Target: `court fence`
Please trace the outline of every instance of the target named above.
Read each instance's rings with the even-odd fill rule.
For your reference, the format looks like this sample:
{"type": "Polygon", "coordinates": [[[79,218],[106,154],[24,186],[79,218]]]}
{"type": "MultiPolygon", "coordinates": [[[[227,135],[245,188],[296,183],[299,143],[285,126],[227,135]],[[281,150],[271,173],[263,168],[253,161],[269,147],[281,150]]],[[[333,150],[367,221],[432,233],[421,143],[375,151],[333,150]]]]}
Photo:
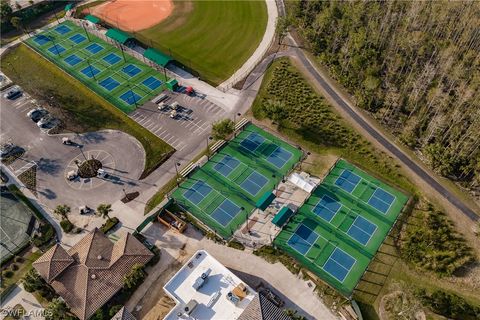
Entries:
{"type": "Polygon", "coordinates": [[[144,49],[138,46],[134,47],[138,50],[135,50],[120,43],[106,36],[106,29],[93,26],[85,20],[73,18],[74,17],[66,17],[65,19],[70,21],[78,26],[83,28],[93,35],[118,48],[123,52],[126,53],[156,70],[165,74],[167,78],[175,78],[179,76],[174,73],[165,67],[159,65],[151,60],[145,57],[143,54],[144,49]]]}

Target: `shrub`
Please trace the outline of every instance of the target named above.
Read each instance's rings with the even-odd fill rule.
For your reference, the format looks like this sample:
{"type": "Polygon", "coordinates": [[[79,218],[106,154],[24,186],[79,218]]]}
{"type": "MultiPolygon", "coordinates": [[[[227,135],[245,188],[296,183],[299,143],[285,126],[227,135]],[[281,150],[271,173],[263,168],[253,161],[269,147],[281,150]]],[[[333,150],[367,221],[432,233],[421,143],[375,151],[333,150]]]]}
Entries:
{"type": "Polygon", "coordinates": [[[294,274],[298,274],[300,270],[298,263],[292,258],[285,253],[277,249],[272,246],[267,246],[267,245],[253,251],[253,254],[264,258],[267,262],[272,263],[281,262],[288,270],[294,274]]]}
{"type": "Polygon", "coordinates": [[[13,271],[17,271],[19,268],[17,264],[14,263],[10,265],[10,269],[13,271]]]}
{"type": "Polygon", "coordinates": [[[24,261],[25,260],[21,257],[20,256],[16,256],[14,259],[15,262],[18,263],[23,263],[24,261]]]}
{"type": "Polygon", "coordinates": [[[417,215],[420,220],[418,222],[406,225],[406,230],[402,235],[400,242],[401,256],[416,267],[420,269],[432,271],[440,276],[449,276],[459,269],[474,261],[474,256],[471,249],[462,237],[455,230],[453,224],[442,212],[435,211],[430,206],[427,211],[418,211],[417,215]]]}
{"type": "Polygon", "coordinates": [[[71,232],[74,227],[74,225],[67,219],[65,219],[60,222],[60,223],[62,230],[67,233],[71,232]]]}
{"type": "Polygon", "coordinates": [[[14,272],[10,270],[5,270],[2,272],[2,276],[6,278],[11,278],[13,276],[14,272]]]}
{"type": "Polygon", "coordinates": [[[119,219],[116,217],[112,217],[114,218],[108,218],[105,223],[101,226],[100,230],[105,234],[113,228],[119,223],[119,219]]]}
{"type": "Polygon", "coordinates": [[[245,250],[245,246],[241,243],[235,240],[231,240],[228,244],[227,246],[235,249],[242,250],[242,251],[245,250]]]}
{"type": "Polygon", "coordinates": [[[110,318],[112,318],[122,307],[122,305],[115,305],[110,308],[109,313],[110,318]]]}
{"type": "Polygon", "coordinates": [[[422,304],[426,306],[434,312],[451,319],[460,319],[464,320],[475,319],[480,319],[480,307],[469,304],[465,299],[455,294],[450,293],[438,290],[428,293],[423,289],[415,290],[415,296],[419,298],[422,302],[422,304]]]}
{"type": "Polygon", "coordinates": [[[40,226],[38,232],[39,230],[40,235],[35,235],[33,238],[33,244],[37,247],[39,247],[47,243],[54,237],[55,233],[53,226],[48,223],[42,223],[40,226]]]}

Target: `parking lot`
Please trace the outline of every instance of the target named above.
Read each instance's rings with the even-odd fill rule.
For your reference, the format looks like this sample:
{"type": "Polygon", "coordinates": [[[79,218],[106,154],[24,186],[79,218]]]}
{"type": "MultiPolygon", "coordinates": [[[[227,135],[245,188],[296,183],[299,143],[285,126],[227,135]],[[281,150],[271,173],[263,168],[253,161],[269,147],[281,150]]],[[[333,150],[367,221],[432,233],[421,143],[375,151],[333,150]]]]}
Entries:
{"type": "Polygon", "coordinates": [[[205,134],[211,127],[212,123],[228,116],[224,110],[218,106],[200,96],[192,95],[187,95],[183,93],[164,92],[169,97],[161,102],[166,103],[160,111],[159,105],[149,101],[130,114],[131,118],[144,127],[172,146],[178,151],[183,150],[187,145],[189,140],[205,134]],[[176,111],[176,116],[172,118],[172,108],[170,107],[174,102],[178,102],[179,106],[176,111]]]}
{"type": "Polygon", "coordinates": [[[72,207],[72,212],[77,212],[76,208],[83,205],[87,205],[94,208],[100,203],[112,203],[123,197],[124,191],[128,192],[138,189],[142,183],[138,179],[144,167],[145,155],[142,147],[138,141],[125,133],[111,130],[81,134],[72,133],[57,135],[49,135],[43,131],[27,116],[27,112],[32,109],[38,107],[32,99],[25,93],[20,97],[14,100],[7,100],[2,96],[6,90],[2,91],[0,114],[2,131],[0,137],[0,143],[12,143],[24,149],[25,153],[13,162],[7,165],[8,169],[17,176],[32,166],[36,166],[36,175],[38,200],[42,204],[51,209],[60,204],[66,204],[72,207]],[[66,178],[66,173],[74,167],[73,161],[77,158],[80,162],[93,157],[102,162],[103,168],[109,174],[108,178],[77,179],[70,181],[66,178]],[[74,145],[65,145],[61,142],[63,137],[67,137],[73,141],[74,145]],[[124,155],[134,155],[136,157],[128,157],[124,155]]]}

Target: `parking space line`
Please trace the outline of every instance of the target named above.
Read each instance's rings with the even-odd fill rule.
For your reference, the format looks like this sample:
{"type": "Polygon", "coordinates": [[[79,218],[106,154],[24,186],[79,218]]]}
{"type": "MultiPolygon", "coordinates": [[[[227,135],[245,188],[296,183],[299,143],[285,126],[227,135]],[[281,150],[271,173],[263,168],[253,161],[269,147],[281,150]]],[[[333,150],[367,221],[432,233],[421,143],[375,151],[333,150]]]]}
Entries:
{"type": "Polygon", "coordinates": [[[146,127],[151,124],[155,124],[151,119],[147,119],[146,121],[142,123],[142,126],[146,127]]]}
{"type": "Polygon", "coordinates": [[[158,132],[158,131],[162,130],[162,127],[160,126],[153,132],[156,136],[158,132]]]}

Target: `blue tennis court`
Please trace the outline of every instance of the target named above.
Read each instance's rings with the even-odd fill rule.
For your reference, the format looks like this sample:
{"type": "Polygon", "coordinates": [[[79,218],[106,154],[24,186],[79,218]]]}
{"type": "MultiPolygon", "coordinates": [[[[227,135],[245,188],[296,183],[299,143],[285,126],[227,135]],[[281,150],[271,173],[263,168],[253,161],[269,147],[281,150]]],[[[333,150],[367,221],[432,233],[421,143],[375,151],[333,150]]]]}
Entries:
{"type": "Polygon", "coordinates": [[[88,51],[92,54],[96,54],[102,50],[103,50],[103,46],[100,45],[96,43],[93,43],[91,44],[85,48],[88,51]]]}
{"type": "Polygon", "coordinates": [[[240,213],[241,209],[241,208],[230,200],[229,199],[225,199],[212,213],[211,215],[213,219],[214,219],[220,224],[225,227],[226,226],[240,213]]]}
{"type": "Polygon", "coordinates": [[[104,61],[111,65],[118,63],[120,60],[121,62],[121,57],[113,53],[111,53],[109,54],[103,58],[104,61]]]}
{"type": "Polygon", "coordinates": [[[381,212],[385,214],[389,209],[391,205],[395,199],[395,197],[381,188],[377,188],[370,198],[368,202],[371,206],[375,208],[381,212]]]}
{"type": "Polygon", "coordinates": [[[99,70],[93,66],[89,65],[80,71],[80,72],[89,78],[91,78],[98,74],[101,71],[99,70]]]}
{"type": "Polygon", "coordinates": [[[280,169],[281,168],[290,160],[293,155],[288,151],[281,147],[277,147],[269,156],[267,160],[278,168],[280,169]]]}
{"type": "Polygon", "coordinates": [[[77,55],[73,54],[64,59],[65,62],[71,66],[74,66],[84,60],[80,58],[77,55]]]}
{"type": "Polygon", "coordinates": [[[317,240],[319,236],[318,234],[303,224],[300,224],[295,233],[291,236],[287,242],[292,248],[300,253],[300,254],[305,255],[317,240]]]}
{"type": "Polygon", "coordinates": [[[346,234],[350,235],[354,239],[363,245],[367,244],[377,228],[377,226],[361,216],[357,216],[353,223],[350,227],[346,234]]]}
{"type": "Polygon", "coordinates": [[[268,179],[261,174],[256,171],[253,171],[240,185],[241,187],[249,193],[254,196],[256,196],[261,189],[267,184],[268,180],[268,179]]]}
{"type": "Polygon", "coordinates": [[[252,132],[244,139],[240,142],[240,145],[250,151],[253,152],[265,141],[265,138],[264,138],[260,135],[258,133],[252,132]]]}
{"type": "Polygon", "coordinates": [[[135,104],[140,101],[141,97],[142,96],[140,96],[131,90],[128,90],[120,96],[120,100],[121,99],[130,105],[135,104]]]}
{"type": "Polygon", "coordinates": [[[325,271],[338,280],[338,281],[343,282],[346,277],[355,263],[356,260],[341,249],[337,247],[332,253],[325,264],[324,263],[323,270],[325,271]]]}
{"type": "Polygon", "coordinates": [[[197,205],[207,196],[208,196],[213,189],[206,183],[202,181],[197,181],[196,183],[186,190],[183,194],[186,199],[196,205],[197,205]]]}
{"type": "Polygon", "coordinates": [[[323,195],[322,197],[315,206],[312,211],[317,215],[329,222],[330,222],[341,207],[341,203],[332,198],[327,195],[323,195]]]}
{"type": "Polygon", "coordinates": [[[58,55],[59,55],[66,50],[65,49],[63,46],[56,44],[54,45],[47,50],[53,54],[58,55]]]}
{"type": "Polygon", "coordinates": [[[120,85],[120,83],[112,78],[111,77],[107,77],[107,78],[103,80],[100,82],[99,83],[102,87],[109,91],[111,91],[116,88],[116,87],[120,85]]]}
{"type": "Polygon", "coordinates": [[[130,64],[122,68],[122,72],[129,76],[129,77],[133,77],[142,71],[142,70],[134,65],[130,64]]]}
{"type": "Polygon", "coordinates": [[[63,35],[71,31],[71,30],[68,26],[62,25],[54,29],[56,32],[62,35],[63,35]]]}
{"type": "Polygon", "coordinates": [[[34,40],[37,44],[41,46],[45,44],[46,43],[51,41],[50,38],[44,35],[39,35],[35,36],[34,40]]]}
{"type": "Polygon", "coordinates": [[[141,83],[146,86],[148,88],[152,90],[154,90],[161,86],[162,82],[156,78],[152,76],[150,76],[141,83]]]}
{"type": "Polygon", "coordinates": [[[361,180],[359,176],[352,172],[348,170],[343,170],[343,171],[340,176],[336,179],[335,184],[341,188],[349,193],[350,193],[354,190],[357,185],[361,180]]]}
{"type": "Polygon", "coordinates": [[[69,39],[76,44],[78,44],[86,40],[86,37],[80,34],[76,34],[72,36],[69,39]]]}
{"type": "Polygon", "coordinates": [[[227,177],[231,172],[237,168],[240,163],[237,159],[229,155],[225,155],[213,168],[225,177],[227,177]]]}

